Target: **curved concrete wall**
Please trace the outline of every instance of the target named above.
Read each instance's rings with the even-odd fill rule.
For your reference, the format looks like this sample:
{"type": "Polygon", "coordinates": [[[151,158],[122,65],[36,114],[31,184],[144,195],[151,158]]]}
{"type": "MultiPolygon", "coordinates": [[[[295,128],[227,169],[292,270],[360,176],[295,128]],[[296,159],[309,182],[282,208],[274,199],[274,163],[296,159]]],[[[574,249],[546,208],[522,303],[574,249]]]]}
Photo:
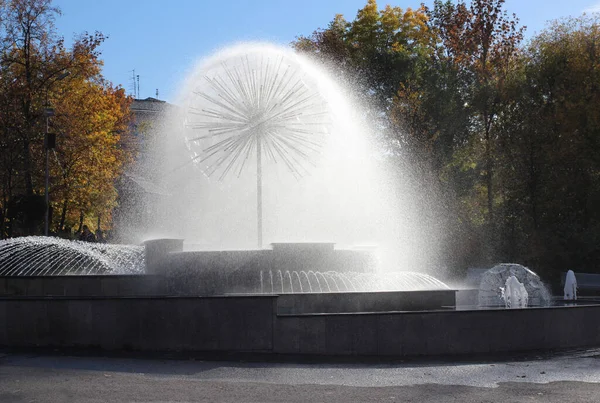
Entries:
{"type": "Polygon", "coordinates": [[[216,351],[239,352],[250,351],[283,354],[406,356],[416,355],[486,354],[503,352],[600,346],[600,306],[555,307],[514,310],[400,312],[322,314],[277,314],[277,296],[230,296],[200,298],[178,297],[132,298],[0,298],[0,345],[14,347],[42,346],[47,347],[97,347],[105,349],[130,349],[144,351],[216,351]]]}

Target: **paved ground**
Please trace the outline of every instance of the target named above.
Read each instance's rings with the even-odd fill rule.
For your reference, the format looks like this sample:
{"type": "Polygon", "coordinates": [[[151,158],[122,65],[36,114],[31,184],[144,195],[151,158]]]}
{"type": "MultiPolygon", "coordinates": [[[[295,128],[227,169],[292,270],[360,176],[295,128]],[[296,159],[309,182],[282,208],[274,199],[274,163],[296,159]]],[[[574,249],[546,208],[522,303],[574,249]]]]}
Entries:
{"type": "Polygon", "coordinates": [[[0,354],[0,402],[208,402],[302,402],[315,401],[338,402],[494,402],[600,402],[600,351],[593,350],[550,357],[531,357],[527,359],[490,362],[416,362],[385,364],[311,364],[218,362],[155,359],[79,357],[15,353],[0,354]]]}

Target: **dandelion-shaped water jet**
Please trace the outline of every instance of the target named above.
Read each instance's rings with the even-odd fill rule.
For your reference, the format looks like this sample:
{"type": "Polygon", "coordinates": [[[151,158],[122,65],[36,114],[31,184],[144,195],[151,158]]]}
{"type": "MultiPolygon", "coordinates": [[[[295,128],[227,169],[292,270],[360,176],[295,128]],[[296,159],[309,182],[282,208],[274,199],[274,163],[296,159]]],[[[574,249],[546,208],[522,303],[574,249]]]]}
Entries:
{"type": "Polygon", "coordinates": [[[308,173],[307,165],[314,164],[314,159],[320,152],[329,123],[329,114],[327,104],[318,89],[317,84],[305,70],[300,59],[286,52],[261,49],[226,59],[204,71],[204,75],[197,83],[188,101],[185,124],[187,129],[186,136],[187,144],[193,155],[192,160],[197,162],[207,176],[222,180],[233,172],[239,177],[250,159],[256,156],[257,204],[257,235],[258,247],[262,248],[262,199],[263,157],[275,162],[282,162],[293,176],[298,178],[308,173]]]}

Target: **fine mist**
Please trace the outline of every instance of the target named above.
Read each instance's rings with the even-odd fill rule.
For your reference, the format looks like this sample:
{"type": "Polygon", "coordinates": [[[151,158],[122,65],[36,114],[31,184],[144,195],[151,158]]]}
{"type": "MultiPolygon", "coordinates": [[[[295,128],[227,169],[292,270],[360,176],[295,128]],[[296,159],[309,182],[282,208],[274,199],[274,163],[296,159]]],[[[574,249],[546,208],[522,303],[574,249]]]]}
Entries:
{"type": "Polygon", "coordinates": [[[239,116],[230,103],[242,93],[246,99],[239,103],[241,110],[251,103],[258,112],[246,129],[271,131],[278,136],[278,130],[289,130],[289,138],[276,137],[271,149],[260,148],[262,207],[262,248],[274,242],[334,242],[337,248],[376,248],[382,270],[432,272],[439,251],[437,227],[426,226],[419,212],[423,212],[422,198],[415,197],[418,187],[405,172],[386,168],[386,155],[374,141],[378,128],[370,126],[363,108],[355,99],[352,89],[331,78],[323,68],[289,49],[261,43],[245,43],[222,50],[199,62],[183,83],[166,124],[160,129],[154,145],[156,160],[151,163],[149,175],[169,195],[157,199],[157,214],[146,237],[184,237],[188,249],[213,250],[257,249],[257,147],[250,133],[248,144],[238,147],[240,157],[229,165],[228,154],[236,151],[234,143],[224,142],[223,138],[235,138],[239,116]],[[285,85],[290,70],[289,91],[282,90],[279,102],[269,97],[269,103],[287,102],[298,110],[294,116],[284,109],[290,119],[271,123],[262,115],[273,110],[271,106],[263,107],[260,99],[267,99],[269,76],[274,82],[272,92],[280,85],[285,85]],[[225,82],[242,83],[231,85],[233,89],[223,88],[225,82]],[[299,97],[294,103],[285,97],[299,97]],[[254,90],[258,95],[246,94],[254,90]],[[308,101],[300,103],[305,95],[308,101]]]}

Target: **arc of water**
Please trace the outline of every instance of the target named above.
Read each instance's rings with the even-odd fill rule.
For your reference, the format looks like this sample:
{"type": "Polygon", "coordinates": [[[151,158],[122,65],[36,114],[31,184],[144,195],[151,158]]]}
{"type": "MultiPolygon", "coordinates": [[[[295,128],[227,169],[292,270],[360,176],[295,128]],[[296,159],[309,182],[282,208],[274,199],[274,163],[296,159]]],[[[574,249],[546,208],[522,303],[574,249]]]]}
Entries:
{"type": "Polygon", "coordinates": [[[6,276],[10,276],[15,269],[16,263],[17,265],[19,261],[18,259],[18,255],[14,256],[12,256],[4,261],[3,263],[6,267],[4,271],[6,276]]]}
{"type": "Polygon", "coordinates": [[[346,291],[356,291],[355,287],[354,286],[348,279],[345,274],[346,273],[342,273],[334,272],[337,276],[342,282],[346,291]]]}
{"type": "Polygon", "coordinates": [[[293,273],[297,278],[301,294],[302,293],[305,291],[303,289],[301,280],[299,275],[297,271],[293,271],[293,273]]]}
{"type": "Polygon", "coordinates": [[[48,274],[52,275],[56,275],[61,274],[67,270],[68,270],[68,266],[66,264],[71,257],[72,260],[72,258],[69,254],[65,253],[63,253],[56,262],[56,266],[55,270],[48,274]]]}
{"type": "MultiPolygon", "coordinates": [[[[339,291],[341,291],[337,282],[334,276],[331,273],[333,272],[325,272],[324,274],[324,278],[325,276],[330,278],[335,286],[336,290],[332,290],[333,291],[341,292],[339,291]]],[[[331,290],[331,286],[330,289],[331,290]]]]}
{"type": "Polygon", "coordinates": [[[263,276],[263,271],[261,269],[260,274],[260,286],[261,294],[264,294],[263,276]]]}
{"type": "Polygon", "coordinates": [[[289,271],[286,271],[286,276],[289,280],[290,284],[290,289],[293,294],[294,292],[294,291],[292,279],[291,275],[289,271]]]}
{"type": "Polygon", "coordinates": [[[17,270],[19,269],[19,264],[22,264],[21,260],[22,258],[20,250],[21,251],[25,249],[22,245],[21,247],[17,247],[12,249],[15,253],[11,254],[5,262],[6,268],[6,275],[15,275],[17,270]]]}
{"type": "Polygon", "coordinates": [[[39,269],[42,275],[46,275],[52,268],[51,259],[50,259],[53,254],[56,253],[56,248],[53,247],[53,245],[46,244],[43,252],[40,253],[37,257],[37,264],[33,268],[34,273],[39,269]],[[43,272],[42,269],[46,269],[43,272]]]}
{"type": "MultiPolygon", "coordinates": [[[[317,282],[318,287],[319,285],[319,291],[317,292],[323,292],[323,287],[322,289],[321,283],[318,277],[314,271],[310,270],[308,273],[308,275],[312,274],[317,282]]],[[[312,287],[311,288],[312,290],[312,287]]]]}
{"type": "Polygon", "coordinates": [[[281,270],[279,270],[277,271],[279,276],[281,288],[281,293],[284,293],[283,286],[283,276],[281,270]]]}
{"type": "Polygon", "coordinates": [[[313,292],[312,286],[310,282],[310,280],[307,273],[304,271],[299,272],[304,275],[306,279],[306,281],[309,287],[309,292],[313,292]]]}
{"type": "Polygon", "coordinates": [[[25,237],[0,241],[0,274],[26,276],[35,274],[48,275],[75,273],[87,274],[102,273],[110,274],[115,273],[133,273],[142,271],[144,266],[144,256],[142,247],[84,243],[48,237],[25,237]],[[133,267],[122,267],[129,264],[133,267]]]}
{"type": "Polygon", "coordinates": [[[323,273],[316,271],[318,272],[315,272],[318,277],[320,275],[321,277],[324,281],[327,286],[328,290],[328,292],[331,292],[331,288],[328,281],[327,280],[323,274],[323,273]]]}
{"type": "Polygon", "coordinates": [[[2,251],[2,262],[4,267],[1,271],[0,274],[4,275],[8,275],[9,270],[12,268],[12,261],[17,259],[19,255],[20,250],[24,249],[24,246],[9,241],[7,245],[2,251]],[[8,253],[4,251],[8,249],[8,253]]]}

